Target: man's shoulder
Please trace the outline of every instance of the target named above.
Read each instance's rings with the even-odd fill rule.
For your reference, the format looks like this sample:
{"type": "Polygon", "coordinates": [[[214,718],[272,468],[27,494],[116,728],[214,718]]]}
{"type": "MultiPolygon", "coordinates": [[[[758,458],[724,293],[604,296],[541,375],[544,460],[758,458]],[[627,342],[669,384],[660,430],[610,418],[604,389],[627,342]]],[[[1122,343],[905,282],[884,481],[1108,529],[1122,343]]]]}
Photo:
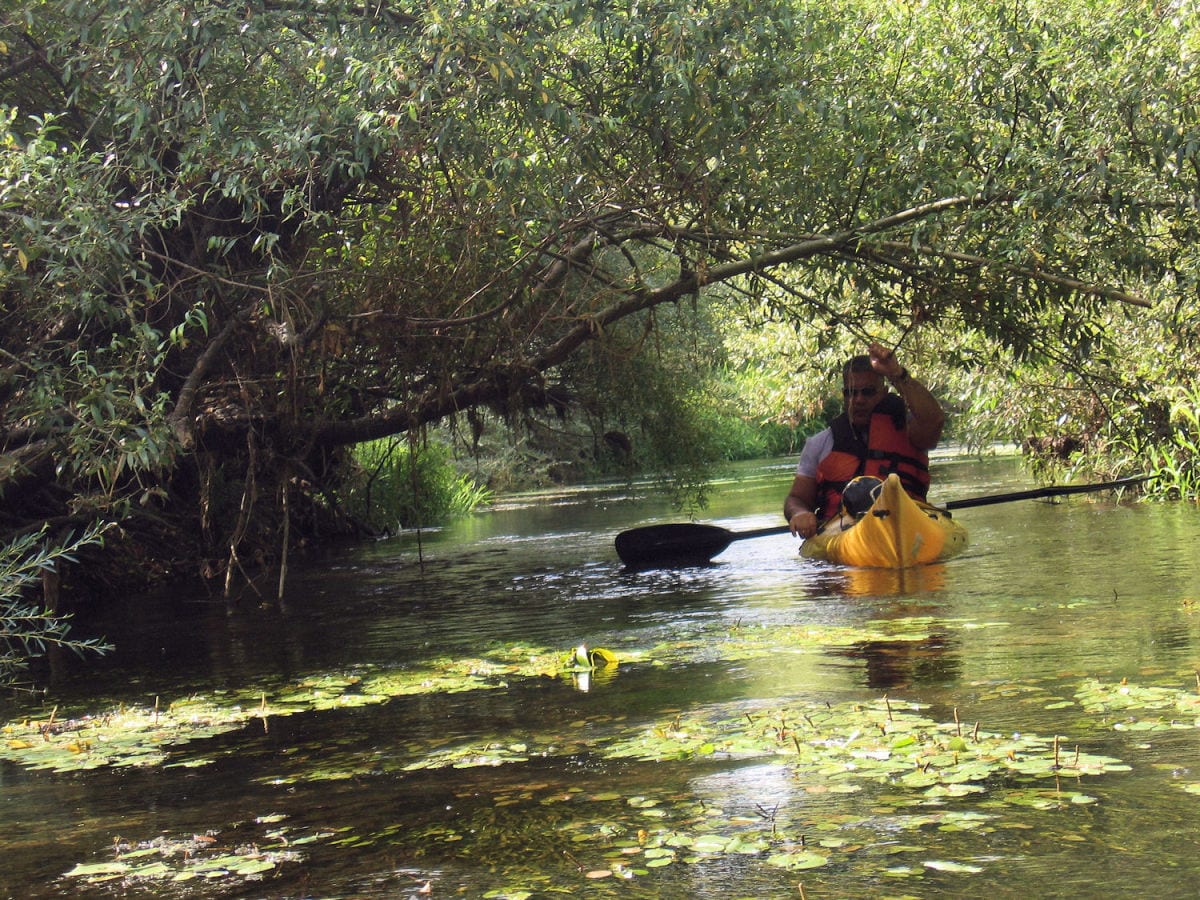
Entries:
{"type": "Polygon", "coordinates": [[[797,474],[815,478],[817,473],[817,466],[832,451],[834,444],[832,428],[826,428],[807,438],[804,445],[797,468],[797,474]]]}
{"type": "Polygon", "coordinates": [[[832,446],[833,438],[833,431],[832,427],[827,427],[822,430],[808,437],[805,442],[806,449],[810,444],[814,447],[832,446]]]}

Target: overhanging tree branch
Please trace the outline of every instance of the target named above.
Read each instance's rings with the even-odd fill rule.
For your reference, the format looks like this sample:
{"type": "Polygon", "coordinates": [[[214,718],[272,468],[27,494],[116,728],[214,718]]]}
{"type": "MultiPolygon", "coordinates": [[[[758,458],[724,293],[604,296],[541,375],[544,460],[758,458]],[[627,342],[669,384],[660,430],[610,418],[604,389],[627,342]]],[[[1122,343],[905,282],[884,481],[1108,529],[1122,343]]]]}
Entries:
{"type": "Polygon", "coordinates": [[[990,268],[1001,270],[1022,279],[1052,284],[1074,292],[1145,308],[1151,308],[1153,304],[1146,299],[1116,288],[1087,282],[1054,273],[1037,267],[1025,266],[935,247],[927,244],[914,245],[897,242],[881,242],[877,247],[884,248],[899,256],[910,256],[918,254],[964,264],[981,270],[990,268]]]}
{"type": "Polygon", "coordinates": [[[235,334],[253,315],[254,305],[248,304],[226,322],[222,329],[209,343],[192,368],[179,391],[174,407],[167,417],[167,421],[183,449],[190,449],[194,442],[194,432],[189,420],[192,416],[196,397],[205,380],[217,363],[219,355],[235,334]]]}
{"type": "MultiPolygon", "coordinates": [[[[786,246],[742,259],[716,264],[706,269],[703,281],[695,271],[687,271],[659,289],[629,289],[623,298],[579,319],[564,333],[538,353],[526,359],[515,360],[500,370],[491,370],[486,377],[469,380],[453,390],[436,392],[415,404],[404,404],[379,414],[319,426],[311,436],[316,445],[332,446],[353,443],[401,433],[483,404],[494,403],[523,388],[532,388],[547,372],[566,361],[582,345],[599,337],[608,326],[639,312],[683,298],[706,286],[769,270],[816,257],[862,252],[855,246],[866,237],[949,211],[995,202],[995,198],[986,199],[966,197],[947,198],[907,209],[852,229],[805,238],[786,246]]],[[[573,266],[582,266],[596,242],[585,238],[562,258],[573,266]]],[[[670,229],[648,229],[638,233],[639,239],[670,234],[670,229]]]]}

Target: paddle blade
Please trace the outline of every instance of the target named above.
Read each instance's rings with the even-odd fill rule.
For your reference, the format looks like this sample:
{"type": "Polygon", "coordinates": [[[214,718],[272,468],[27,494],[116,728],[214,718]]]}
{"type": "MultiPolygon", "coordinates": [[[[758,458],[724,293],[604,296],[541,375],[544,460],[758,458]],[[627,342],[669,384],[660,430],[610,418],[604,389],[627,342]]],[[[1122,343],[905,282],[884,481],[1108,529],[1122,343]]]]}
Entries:
{"type": "Polygon", "coordinates": [[[626,567],[642,569],[648,568],[704,565],[730,545],[736,535],[720,526],[684,523],[641,527],[619,533],[615,540],[616,552],[626,567]]]}

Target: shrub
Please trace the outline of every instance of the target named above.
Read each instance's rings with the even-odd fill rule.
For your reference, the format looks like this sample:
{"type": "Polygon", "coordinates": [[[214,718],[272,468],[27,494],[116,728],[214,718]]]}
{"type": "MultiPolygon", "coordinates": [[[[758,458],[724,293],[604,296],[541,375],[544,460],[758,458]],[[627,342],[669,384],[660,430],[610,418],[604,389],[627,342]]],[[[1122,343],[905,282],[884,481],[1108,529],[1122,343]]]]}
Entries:
{"type": "Polygon", "coordinates": [[[424,527],[441,524],[469,513],[492,498],[489,491],[455,469],[449,449],[440,443],[411,444],[397,437],[358,444],[353,450],[346,501],[350,512],[375,531],[386,532],[399,528],[424,527]]]}

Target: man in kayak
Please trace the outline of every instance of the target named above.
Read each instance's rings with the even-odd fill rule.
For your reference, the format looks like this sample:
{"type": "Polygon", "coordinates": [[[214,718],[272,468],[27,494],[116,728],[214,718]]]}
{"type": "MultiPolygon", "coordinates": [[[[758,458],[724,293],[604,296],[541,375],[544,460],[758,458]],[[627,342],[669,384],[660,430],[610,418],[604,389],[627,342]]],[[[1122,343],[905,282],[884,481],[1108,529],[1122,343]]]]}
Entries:
{"type": "Polygon", "coordinates": [[[934,396],[898,362],[893,351],[873,342],[865,355],[852,357],[843,367],[843,393],[846,410],[825,429],[806,440],[793,483],[784,505],[784,514],[794,535],[809,539],[818,529],[818,515],[822,521],[837,515],[847,482],[862,474],[882,477],[896,471],[909,494],[923,500],[929,485],[928,451],[938,443],[944,423],[944,413],[934,396]],[[897,391],[889,394],[884,379],[897,391]]]}

